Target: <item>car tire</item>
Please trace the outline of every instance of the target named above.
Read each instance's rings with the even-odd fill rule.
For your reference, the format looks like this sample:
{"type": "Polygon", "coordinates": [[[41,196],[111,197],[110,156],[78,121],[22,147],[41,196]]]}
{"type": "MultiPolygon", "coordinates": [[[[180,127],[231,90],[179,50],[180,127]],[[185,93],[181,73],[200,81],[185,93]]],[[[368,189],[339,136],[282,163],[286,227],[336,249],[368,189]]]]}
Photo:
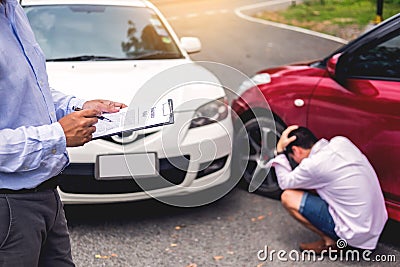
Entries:
{"type": "MultiPolygon", "coordinates": [[[[277,141],[279,140],[281,134],[285,128],[281,123],[272,119],[265,117],[259,117],[255,116],[245,121],[238,126],[235,132],[235,137],[233,151],[232,173],[237,177],[241,175],[240,182],[241,187],[248,190],[251,181],[257,165],[257,160],[259,160],[261,156],[261,128],[268,128],[275,136],[275,142],[267,148],[267,153],[271,159],[277,141]]],[[[262,195],[275,199],[279,199],[283,191],[281,189],[278,184],[274,167],[269,170],[264,170],[258,175],[263,175],[264,178],[262,183],[255,192],[262,195]]]]}

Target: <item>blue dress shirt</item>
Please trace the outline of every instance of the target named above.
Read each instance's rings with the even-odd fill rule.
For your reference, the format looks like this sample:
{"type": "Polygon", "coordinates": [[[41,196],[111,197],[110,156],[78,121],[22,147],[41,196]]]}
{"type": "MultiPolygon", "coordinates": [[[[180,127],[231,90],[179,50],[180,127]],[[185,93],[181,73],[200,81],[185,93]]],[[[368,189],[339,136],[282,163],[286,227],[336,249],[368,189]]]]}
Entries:
{"type": "Polygon", "coordinates": [[[3,0],[3,4],[0,4],[0,188],[14,189],[33,188],[48,179],[60,173],[69,162],[66,150],[66,139],[62,128],[57,120],[69,113],[73,105],[82,105],[83,101],[72,96],[68,96],[49,88],[45,62],[45,58],[42,51],[36,41],[24,11],[16,0],[3,0]]]}

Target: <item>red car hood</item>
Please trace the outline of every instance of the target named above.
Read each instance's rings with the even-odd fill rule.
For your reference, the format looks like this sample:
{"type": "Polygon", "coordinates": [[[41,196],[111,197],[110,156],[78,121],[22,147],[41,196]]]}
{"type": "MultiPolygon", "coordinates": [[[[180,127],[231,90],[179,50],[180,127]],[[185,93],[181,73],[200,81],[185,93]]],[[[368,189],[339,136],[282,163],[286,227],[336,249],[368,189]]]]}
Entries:
{"type": "Polygon", "coordinates": [[[289,76],[294,75],[299,76],[321,76],[321,69],[309,66],[313,63],[314,63],[318,62],[314,60],[315,61],[302,62],[294,63],[289,65],[273,68],[266,69],[259,72],[257,73],[269,73],[271,76],[271,78],[277,78],[283,76],[289,76]]]}
{"type": "Polygon", "coordinates": [[[268,73],[271,77],[270,82],[252,87],[242,93],[239,98],[232,102],[232,108],[236,114],[235,119],[245,111],[249,109],[249,105],[255,108],[255,107],[269,109],[265,97],[267,90],[269,95],[274,94],[282,94],[282,90],[288,86],[288,84],[294,84],[302,83],[308,80],[309,84],[309,88],[314,86],[316,84],[320,77],[327,75],[326,69],[324,68],[312,66],[311,63],[316,63],[319,61],[311,61],[307,62],[301,62],[279,67],[266,69],[257,73],[268,73]],[[311,79],[304,79],[307,77],[311,79]]]}

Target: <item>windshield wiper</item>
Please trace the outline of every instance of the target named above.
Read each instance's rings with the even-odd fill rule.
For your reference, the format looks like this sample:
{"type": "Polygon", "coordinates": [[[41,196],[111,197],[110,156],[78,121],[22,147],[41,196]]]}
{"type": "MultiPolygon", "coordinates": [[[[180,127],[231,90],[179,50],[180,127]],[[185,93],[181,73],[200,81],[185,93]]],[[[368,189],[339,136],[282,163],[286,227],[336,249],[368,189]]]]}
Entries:
{"type": "Polygon", "coordinates": [[[59,58],[47,59],[46,61],[50,62],[65,61],[98,61],[117,60],[128,60],[125,58],[120,58],[105,56],[84,55],[83,55],[79,56],[71,57],[59,58]]]}
{"type": "Polygon", "coordinates": [[[174,59],[183,58],[183,56],[179,53],[175,52],[161,51],[155,50],[157,51],[152,51],[125,58],[121,58],[105,56],[84,55],[72,57],[58,58],[54,58],[48,59],[45,61],[50,62],[73,61],[109,61],[116,60],[120,61],[125,60],[129,60],[152,59],[174,59]]]}
{"type": "Polygon", "coordinates": [[[174,52],[164,51],[157,50],[153,51],[147,52],[140,54],[136,55],[130,58],[130,59],[134,60],[143,59],[174,59],[183,58],[183,57],[180,53],[174,52]]]}

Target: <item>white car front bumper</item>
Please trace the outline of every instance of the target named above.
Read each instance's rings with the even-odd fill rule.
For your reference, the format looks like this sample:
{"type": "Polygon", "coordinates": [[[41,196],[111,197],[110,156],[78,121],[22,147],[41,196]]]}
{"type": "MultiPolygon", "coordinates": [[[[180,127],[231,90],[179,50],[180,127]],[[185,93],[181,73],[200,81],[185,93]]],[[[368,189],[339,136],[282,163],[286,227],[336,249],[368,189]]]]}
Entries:
{"type": "Polygon", "coordinates": [[[104,140],[98,140],[90,142],[83,147],[68,149],[71,161],[71,165],[63,172],[59,193],[64,204],[83,204],[106,203],[132,201],[162,197],[185,195],[217,186],[229,180],[230,176],[230,168],[233,134],[232,122],[229,115],[225,120],[198,128],[188,129],[192,116],[192,112],[183,112],[176,115],[176,124],[164,127],[160,130],[132,143],[123,145],[104,140]],[[154,190],[143,190],[132,178],[122,180],[100,181],[95,180],[94,175],[96,156],[100,154],[147,153],[145,152],[155,152],[160,162],[160,173],[162,177],[151,177],[155,181],[159,181],[163,178],[169,181],[167,186],[156,186],[154,190]],[[177,161],[179,166],[175,166],[177,161]]]}

